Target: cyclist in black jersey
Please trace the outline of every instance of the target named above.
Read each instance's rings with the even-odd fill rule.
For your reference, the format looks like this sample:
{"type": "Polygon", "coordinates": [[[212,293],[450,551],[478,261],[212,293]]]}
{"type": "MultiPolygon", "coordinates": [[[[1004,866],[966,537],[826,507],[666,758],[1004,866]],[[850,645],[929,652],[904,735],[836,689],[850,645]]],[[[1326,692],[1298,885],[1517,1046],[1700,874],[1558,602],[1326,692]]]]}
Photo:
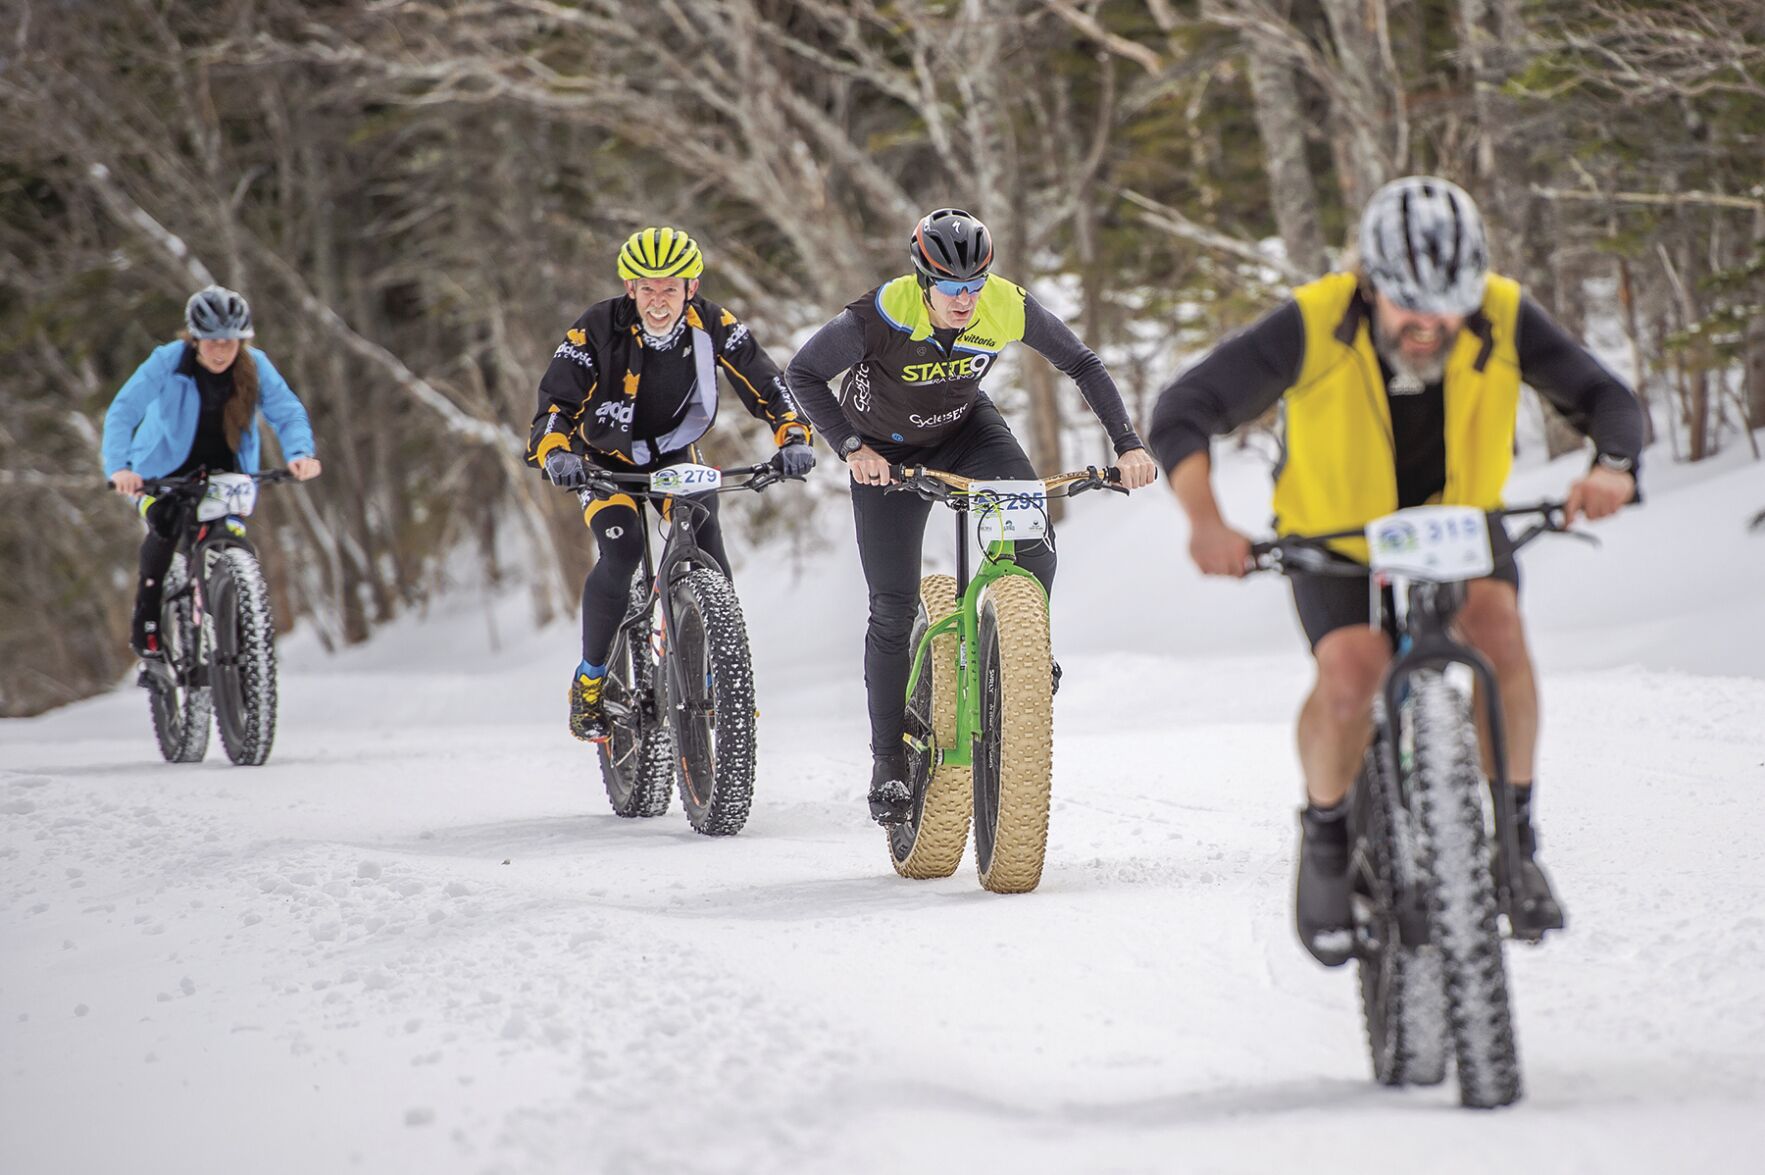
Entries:
{"type": "MultiPolygon", "coordinates": [[[[999,412],[980,388],[982,378],[1009,342],[1024,341],[1075,381],[1113,440],[1124,485],[1137,489],[1156,477],[1156,467],[1134,430],[1115,385],[1099,358],[1025,290],[992,273],[993,243],[986,226],[966,211],[945,207],[920,219],[908,243],[914,270],[857,298],[815,334],[794,357],[785,375],[792,394],[850,468],[859,553],[870,593],[864,662],[873,760],[869,799],[872,816],[883,824],[900,823],[911,808],[902,744],[905,689],[911,666],[908,642],[916,608],[922,539],[930,504],[914,494],[885,494],[890,463],[914,463],[974,477],[1027,480],[1038,475],[999,412]],[[842,371],[847,372],[837,399],[828,385],[842,371]]],[[[1050,589],[1057,561],[1052,543],[1040,540],[1017,545],[1016,560],[1050,589]]]]}
{"type": "MultiPolygon", "coordinates": [[[[1150,440],[1191,525],[1190,554],[1204,573],[1242,576],[1250,566],[1250,539],[1223,522],[1210,485],[1209,441],[1281,405],[1284,450],[1274,492],[1275,526],[1281,534],[1319,534],[1355,528],[1400,508],[1432,503],[1496,509],[1511,466],[1520,382],[1533,386],[1595,442],[1595,461],[1568,491],[1568,517],[1604,518],[1632,499],[1643,432],[1641,411],[1630,391],[1508,278],[1488,270],[1483,224],[1468,194],[1442,179],[1411,177],[1388,184],[1369,201],[1360,225],[1360,266],[1295,288],[1293,297],[1244,332],[1227,339],[1164,390],[1155,409],[1150,440]]],[[[1298,717],[1298,744],[1306,788],[1296,905],[1300,938],[1327,966],[1345,962],[1350,909],[1345,798],[1370,737],[1372,699],[1392,649],[1387,635],[1372,626],[1367,578],[1290,579],[1297,609],[1317,662],[1317,680],[1298,717]]],[[[1457,622],[1461,635],[1489,660],[1497,676],[1521,850],[1519,916],[1539,930],[1561,928],[1565,916],[1536,857],[1537,840],[1531,820],[1538,713],[1534,673],[1518,607],[1519,572],[1509,561],[1488,578],[1471,581],[1457,622]]]]}
{"type": "MultiPolygon", "coordinates": [[[[651,227],[633,234],[619,252],[618,269],[627,293],[590,306],[565,333],[541,381],[526,459],[561,487],[580,488],[590,480],[590,465],[640,472],[700,459],[696,444],[710,429],[717,412],[717,371],[724,372],[749,412],[774,427],[775,461],[786,475],[800,478],[814,466],[810,426],[798,416],[775,364],[733,313],[699,295],[703,252],[688,234],[675,228],[651,227]]],[[[607,737],[601,702],[607,652],[627,603],[630,580],[642,557],[641,519],[631,496],[616,494],[588,505],[583,518],[596,537],[600,557],[582,587],[582,658],[571,679],[569,729],[580,740],[597,741],[607,737]]],[[[704,499],[710,513],[696,528],[697,544],[730,573],[717,515],[715,495],[704,499]]]]}

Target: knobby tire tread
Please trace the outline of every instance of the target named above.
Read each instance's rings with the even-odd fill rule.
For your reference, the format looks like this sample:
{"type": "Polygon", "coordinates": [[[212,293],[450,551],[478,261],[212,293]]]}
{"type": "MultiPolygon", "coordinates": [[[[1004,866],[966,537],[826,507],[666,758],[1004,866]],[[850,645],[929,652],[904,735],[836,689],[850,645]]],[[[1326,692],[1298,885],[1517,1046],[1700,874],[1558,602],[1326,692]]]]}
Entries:
{"type": "MultiPolygon", "coordinates": [[[[948,878],[959,867],[969,835],[972,779],[968,765],[933,764],[913,821],[888,830],[891,860],[898,875],[912,879],[948,878]]],[[[922,669],[919,696],[929,695],[931,734],[937,748],[947,750],[956,744],[959,635],[950,631],[935,639],[922,669]]],[[[936,574],[921,579],[916,620],[909,645],[910,657],[917,651],[921,637],[928,628],[958,609],[954,577],[936,574]]]]}
{"type": "Polygon", "coordinates": [[[255,555],[242,547],[223,547],[211,577],[211,604],[219,605],[224,592],[232,593],[233,615],[229,618],[215,611],[217,645],[226,645],[231,638],[220,633],[219,626],[227,619],[233,620],[237,644],[233,666],[215,666],[211,649],[211,671],[223,683],[230,677],[238,683],[238,707],[235,712],[229,689],[215,689],[217,724],[226,753],[235,765],[261,765],[267,760],[274,742],[278,700],[273,620],[268,588],[255,555]]]}
{"type": "MultiPolygon", "coordinates": [[[[992,627],[998,634],[998,665],[980,664],[982,674],[998,671],[1001,702],[1000,759],[997,808],[991,859],[983,864],[977,844],[977,863],[983,888],[996,893],[1023,893],[1033,891],[1041,879],[1047,843],[1052,776],[1052,697],[1050,632],[1046,595],[1033,579],[1012,575],[990,583],[982,600],[980,628],[992,627]]],[[[989,733],[983,730],[977,740],[976,754],[989,733]]],[[[984,638],[977,642],[984,650],[989,643],[984,638]]]]}
{"type": "Polygon", "coordinates": [[[1491,1109],[1509,1104],[1521,1097],[1521,1077],[1512,1019],[1495,884],[1492,877],[1481,794],[1483,787],[1475,731],[1462,696],[1439,673],[1418,674],[1413,693],[1414,777],[1411,796],[1427,851],[1431,877],[1429,909],[1432,941],[1440,948],[1453,1033],[1461,1104],[1491,1109]]]}
{"type": "MultiPolygon", "coordinates": [[[[1431,944],[1408,946],[1402,942],[1396,909],[1399,892],[1398,853],[1414,851],[1414,837],[1397,835],[1392,819],[1408,820],[1408,813],[1399,810],[1382,762],[1383,743],[1375,742],[1368,750],[1355,786],[1357,862],[1375,922],[1372,930],[1380,943],[1376,955],[1362,954],[1357,963],[1365,1036],[1376,1080],[1387,1086],[1440,1084],[1447,1074],[1451,1036],[1439,950],[1431,944]]],[[[1411,878],[1417,873],[1413,867],[1405,872],[1411,878]]]]}
{"type": "MultiPolygon", "coordinates": [[[[155,735],[164,760],[175,763],[199,762],[206,756],[212,723],[212,694],[206,685],[194,687],[180,683],[169,692],[157,685],[149,688],[149,703],[155,735]]],[[[189,582],[189,561],[181,552],[175,556],[165,578],[160,623],[161,639],[165,646],[166,667],[172,675],[193,672],[198,638],[191,600],[187,594],[175,599],[189,582]]]]}
{"type": "MultiPolygon", "coordinates": [[[[671,730],[661,716],[663,694],[647,644],[648,626],[637,629],[644,642],[634,647],[630,637],[632,630],[621,622],[609,654],[608,685],[613,684],[616,668],[623,676],[629,692],[626,702],[643,712],[646,707],[656,716],[645,719],[639,729],[638,744],[622,761],[617,757],[621,749],[612,737],[597,745],[603,783],[614,813],[625,818],[651,818],[667,813],[674,789],[674,747],[671,730]]],[[[633,572],[628,613],[635,608],[648,616],[649,585],[641,574],[633,572]]]]}
{"type": "MultiPolygon", "coordinates": [[[[703,764],[689,765],[687,748],[695,742],[677,729],[675,737],[676,775],[682,801],[694,830],[707,836],[730,836],[741,832],[750,813],[756,773],[757,745],[755,691],[750,648],[743,614],[732,584],[720,571],[700,567],[688,573],[676,588],[675,611],[678,621],[684,604],[694,609],[702,621],[715,717],[715,759],[707,773],[703,764]],[[709,795],[703,804],[695,802],[686,772],[693,769],[695,778],[710,779],[709,795]]],[[[674,719],[682,719],[680,710],[670,710],[674,719]]]]}

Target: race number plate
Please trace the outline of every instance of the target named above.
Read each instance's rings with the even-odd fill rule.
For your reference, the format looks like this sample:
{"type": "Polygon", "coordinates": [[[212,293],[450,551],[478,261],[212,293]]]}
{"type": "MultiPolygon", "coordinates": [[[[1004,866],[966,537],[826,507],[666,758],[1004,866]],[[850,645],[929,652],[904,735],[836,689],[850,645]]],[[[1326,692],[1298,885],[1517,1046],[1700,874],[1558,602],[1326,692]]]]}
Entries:
{"type": "Polygon", "coordinates": [[[982,543],[1031,540],[1044,537],[1048,531],[1047,494],[1044,484],[1037,480],[1003,480],[973,483],[970,492],[971,509],[977,520],[977,536],[982,543]]]}
{"type": "Polygon", "coordinates": [[[1364,530],[1370,547],[1370,566],[1377,571],[1442,582],[1470,579],[1490,575],[1494,564],[1486,512],[1472,507],[1450,506],[1420,506],[1398,511],[1369,523],[1364,530]]]}
{"type": "Polygon", "coordinates": [[[715,491],[721,486],[722,474],[718,468],[688,463],[684,463],[655,470],[650,477],[650,490],[655,493],[679,495],[693,495],[715,491]]]}
{"type": "Polygon", "coordinates": [[[199,520],[210,521],[231,515],[246,516],[252,513],[258,494],[257,482],[246,474],[218,472],[209,475],[204,494],[198,505],[197,516],[199,520]]]}

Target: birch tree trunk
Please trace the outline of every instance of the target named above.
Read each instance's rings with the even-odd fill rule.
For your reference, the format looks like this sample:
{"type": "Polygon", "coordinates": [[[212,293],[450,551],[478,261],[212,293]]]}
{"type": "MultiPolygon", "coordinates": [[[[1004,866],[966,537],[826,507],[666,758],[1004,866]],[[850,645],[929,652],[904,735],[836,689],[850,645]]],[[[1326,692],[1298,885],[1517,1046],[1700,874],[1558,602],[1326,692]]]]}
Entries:
{"type": "Polygon", "coordinates": [[[1259,136],[1262,142],[1272,207],[1287,256],[1294,266],[1310,273],[1322,273],[1328,265],[1316,209],[1316,191],[1306,156],[1306,127],[1294,69],[1269,36],[1247,36],[1250,81],[1259,136]]]}

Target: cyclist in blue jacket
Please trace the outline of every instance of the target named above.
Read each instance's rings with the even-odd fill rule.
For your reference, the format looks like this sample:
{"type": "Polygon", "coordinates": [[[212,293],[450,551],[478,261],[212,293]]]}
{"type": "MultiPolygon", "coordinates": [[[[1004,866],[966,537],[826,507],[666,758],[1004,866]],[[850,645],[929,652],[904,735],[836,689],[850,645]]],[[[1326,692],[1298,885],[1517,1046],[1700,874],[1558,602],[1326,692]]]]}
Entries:
{"type": "Polygon", "coordinates": [[[180,521],[170,503],[143,493],[145,479],[179,477],[199,471],[248,473],[257,471],[261,447],[257,425],[260,418],[269,422],[296,478],[305,481],[321,474],[307,411],[263,352],[243,344],[254,335],[249,305],[239,293],[213,284],[191,295],[185,307],[185,330],[178,339],[156,348],[119,391],[106,414],[102,440],[103,469],[116,492],[134,500],[149,529],[140,549],[139,579],[131,629],[131,646],[140,658],[160,658],[159,619],[164,577],[174,556],[180,521]]]}

